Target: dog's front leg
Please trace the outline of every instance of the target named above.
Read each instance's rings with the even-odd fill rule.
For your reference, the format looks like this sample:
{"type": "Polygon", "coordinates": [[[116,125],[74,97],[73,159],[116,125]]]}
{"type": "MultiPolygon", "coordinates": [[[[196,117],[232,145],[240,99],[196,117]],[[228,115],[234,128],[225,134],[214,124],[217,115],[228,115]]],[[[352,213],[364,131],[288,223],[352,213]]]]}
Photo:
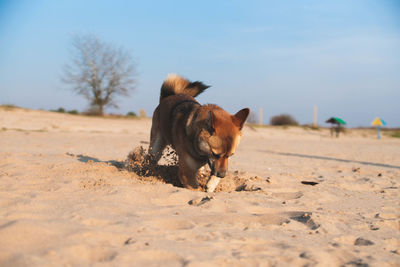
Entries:
{"type": "Polygon", "coordinates": [[[197,179],[197,173],[201,165],[194,160],[189,156],[184,156],[186,157],[179,157],[183,159],[179,161],[179,178],[183,186],[186,188],[194,190],[200,190],[197,179]]]}
{"type": "Polygon", "coordinates": [[[206,191],[209,192],[214,192],[214,191],[218,185],[220,181],[221,178],[218,177],[214,175],[211,175],[209,180],[208,181],[206,185],[206,191]]]}

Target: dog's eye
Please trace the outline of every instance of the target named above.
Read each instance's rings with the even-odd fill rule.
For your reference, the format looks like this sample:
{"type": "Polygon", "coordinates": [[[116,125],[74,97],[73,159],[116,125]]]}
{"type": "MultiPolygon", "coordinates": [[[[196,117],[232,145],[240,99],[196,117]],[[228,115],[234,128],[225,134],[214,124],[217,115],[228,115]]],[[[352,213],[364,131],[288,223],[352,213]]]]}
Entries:
{"type": "Polygon", "coordinates": [[[221,158],[220,157],[220,154],[215,154],[212,150],[211,153],[212,151],[212,156],[217,159],[221,158]]]}

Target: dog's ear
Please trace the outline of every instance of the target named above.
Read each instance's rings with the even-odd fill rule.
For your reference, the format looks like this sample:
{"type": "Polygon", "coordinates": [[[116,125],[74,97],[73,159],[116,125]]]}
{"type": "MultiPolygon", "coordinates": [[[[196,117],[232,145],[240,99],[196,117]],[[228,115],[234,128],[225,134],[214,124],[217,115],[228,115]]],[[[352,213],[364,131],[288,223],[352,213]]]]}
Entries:
{"type": "Polygon", "coordinates": [[[241,130],[249,114],[250,110],[247,108],[245,108],[241,110],[234,115],[233,116],[233,121],[235,125],[239,127],[239,130],[241,130]]]}
{"type": "Polygon", "coordinates": [[[211,110],[210,112],[209,110],[208,115],[206,122],[206,126],[207,130],[210,134],[211,135],[213,135],[215,131],[214,125],[215,117],[214,113],[211,110]]]}

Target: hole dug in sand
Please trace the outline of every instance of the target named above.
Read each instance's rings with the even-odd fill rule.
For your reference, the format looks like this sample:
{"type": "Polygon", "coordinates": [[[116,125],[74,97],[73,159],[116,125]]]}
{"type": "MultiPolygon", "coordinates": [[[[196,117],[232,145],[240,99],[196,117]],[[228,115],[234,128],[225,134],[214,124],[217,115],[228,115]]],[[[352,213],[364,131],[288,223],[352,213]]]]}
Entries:
{"type": "MultiPolygon", "coordinates": [[[[134,172],[141,181],[170,183],[175,186],[182,187],[182,185],[178,177],[178,157],[175,152],[171,147],[167,147],[164,151],[163,155],[158,164],[150,164],[149,159],[149,155],[146,148],[139,146],[129,153],[125,162],[125,168],[129,171],[134,172]]],[[[216,188],[214,192],[219,192],[223,191],[227,192],[238,191],[262,191],[262,188],[249,183],[262,180],[262,178],[256,176],[252,176],[244,172],[234,171],[236,172],[228,172],[225,178],[221,179],[219,184],[216,188]]],[[[199,171],[197,178],[202,191],[206,191],[206,185],[210,177],[210,170],[208,166],[204,166],[199,171]]]]}

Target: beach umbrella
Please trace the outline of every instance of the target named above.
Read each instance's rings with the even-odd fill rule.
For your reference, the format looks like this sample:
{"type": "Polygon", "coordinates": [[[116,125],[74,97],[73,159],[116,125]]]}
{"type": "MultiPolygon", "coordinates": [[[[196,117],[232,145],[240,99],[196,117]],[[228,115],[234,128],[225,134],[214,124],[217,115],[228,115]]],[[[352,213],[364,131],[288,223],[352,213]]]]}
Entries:
{"type": "Polygon", "coordinates": [[[380,139],[381,137],[380,130],[381,126],[387,125],[386,124],[386,122],[382,119],[378,117],[371,123],[371,125],[376,126],[377,126],[377,138],[380,139]]]}
{"type": "Polygon", "coordinates": [[[346,123],[343,119],[336,117],[331,117],[325,122],[327,123],[331,123],[332,125],[331,132],[331,136],[333,136],[333,133],[336,132],[336,137],[339,137],[339,135],[341,127],[339,126],[347,124],[346,123]],[[333,125],[338,125],[335,127],[333,127],[333,125]]]}
{"type": "Polygon", "coordinates": [[[339,124],[345,125],[346,123],[343,119],[336,117],[332,117],[325,122],[328,123],[336,124],[341,125],[339,124]]]}
{"type": "Polygon", "coordinates": [[[382,126],[386,125],[386,122],[382,119],[378,117],[371,123],[373,126],[382,126]]]}

